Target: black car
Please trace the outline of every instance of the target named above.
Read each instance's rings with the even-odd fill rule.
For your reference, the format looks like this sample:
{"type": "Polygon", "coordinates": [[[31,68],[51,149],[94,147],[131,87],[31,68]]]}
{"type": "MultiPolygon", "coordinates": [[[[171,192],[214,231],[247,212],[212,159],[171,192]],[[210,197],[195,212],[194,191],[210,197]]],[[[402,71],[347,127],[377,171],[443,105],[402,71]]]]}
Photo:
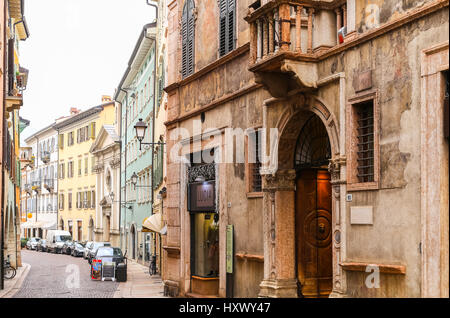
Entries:
{"type": "Polygon", "coordinates": [[[75,242],[72,248],[72,250],[71,255],[75,257],[79,257],[83,256],[84,252],[84,246],[82,244],[75,242]]]}
{"type": "Polygon", "coordinates": [[[62,247],[61,252],[63,254],[71,255],[71,253],[74,247],[74,244],[77,242],[69,241],[65,241],[62,247]]]}
{"type": "Polygon", "coordinates": [[[46,252],[48,251],[46,243],[46,241],[47,240],[43,239],[39,241],[36,246],[36,251],[46,252]]]}
{"type": "Polygon", "coordinates": [[[124,257],[120,248],[108,246],[104,246],[98,248],[93,258],[93,260],[100,260],[104,263],[105,262],[113,262],[117,264],[124,263],[125,261],[125,257],[124,257]]]}

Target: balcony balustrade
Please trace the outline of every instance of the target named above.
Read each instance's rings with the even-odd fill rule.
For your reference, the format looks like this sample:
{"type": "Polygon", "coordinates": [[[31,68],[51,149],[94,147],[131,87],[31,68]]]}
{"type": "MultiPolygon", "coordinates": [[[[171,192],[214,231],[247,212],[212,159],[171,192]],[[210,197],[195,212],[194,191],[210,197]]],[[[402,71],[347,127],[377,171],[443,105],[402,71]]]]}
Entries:
{"type": "Polygon", "coordinates": [[[41,158],[42,162],[46,164],[50,162],[50,152],[46,151],[43,151],[41,154],[41,158]]]}
{"type": "Polygon", "coordinates": [[[316,89],[318,78],[317,65],[320,55],[338,44],[337,31],[346,24],[346,14],[345,1],[276,0],[268,1],[261,0],[262,5],[258,7],[254,5],[250,6],[249,12],[245,19],[250,24],[250,53],[249,70],[255,73],[256,81],[266,86],[274,97],[281,97],[286,96],[288,91],[297,89],[304,90],[316,89]]]}
{"type": "Polygon", "coordinates": [[[36,192],[36,193],[40,193],[41,191],[42,181],[38,180],[37,181],[33,181],[32,184],[32,190],[36,192]]]}
{"type": "Polygon", "coordinates": [[[54,179],[44,179],[44,184],[43,182],[44,187],[47,191],[52,192],[54,188],[54,179]]]}

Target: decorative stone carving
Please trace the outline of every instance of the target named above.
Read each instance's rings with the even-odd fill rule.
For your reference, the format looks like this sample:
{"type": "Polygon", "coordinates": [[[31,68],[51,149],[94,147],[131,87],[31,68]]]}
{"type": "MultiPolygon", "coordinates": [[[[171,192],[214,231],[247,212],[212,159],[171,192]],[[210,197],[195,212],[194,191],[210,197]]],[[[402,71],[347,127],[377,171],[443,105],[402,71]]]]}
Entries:
{"type": "Polygon", "coordinates": [[[188,182],[190,183],[195,182],[196,178],[200,176],[205,178],[206,181],[211,180],[215,180],[215,165],[216,164],[212,163],[210,164],[206,164],[195,166],[188,168],[188,182]]]}
{"type": "Polygon", "coordinates": [[[118,156],[114,157],[110,162],[110,166],[114,169],[118,168],[120,165],[120,157],[118,156]]]}
{"type": "Polygon", "coordinates": [[[296,174],[295,170],[278,170],[275,175],[271,174],[263,175],[263,191],[269,192],[280,191],[295,191],[295,184],[296,174]]]}

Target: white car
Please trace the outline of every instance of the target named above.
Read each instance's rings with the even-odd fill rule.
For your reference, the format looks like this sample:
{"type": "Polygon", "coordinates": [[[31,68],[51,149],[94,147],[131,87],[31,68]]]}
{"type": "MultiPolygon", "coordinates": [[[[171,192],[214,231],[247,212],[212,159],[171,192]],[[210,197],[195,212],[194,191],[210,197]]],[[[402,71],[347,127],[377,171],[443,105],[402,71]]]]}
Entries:
{"type": "Polygon", "coordinates": [[[46,241],[48,250],[51,252],[56,253],[61,253],[62,249],[63,246],[66,241],[72,241],[72,237],[70,233],[71,232],[59,230],[49,230],[47,234],[47,239],[46,241]]]}
{"type": "Polygon", "coordinates": [[[35,237],[33,237],[29,239],[26,244],[27,249],[32,250],[36,250],[36,249],[38,242],[42,239],[35,237]]]}

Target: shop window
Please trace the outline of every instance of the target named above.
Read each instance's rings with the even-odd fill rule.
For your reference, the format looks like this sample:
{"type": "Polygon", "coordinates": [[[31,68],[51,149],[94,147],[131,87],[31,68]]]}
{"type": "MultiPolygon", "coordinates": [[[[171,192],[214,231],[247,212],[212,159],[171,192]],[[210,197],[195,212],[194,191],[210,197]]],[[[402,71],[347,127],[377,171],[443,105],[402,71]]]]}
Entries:
{"type": "Polygon", "coordinates": [[[192,240],[191,245],[192,249],[191,253],[192,261],[192,275],[202,277],[219,277],[219,232],[218,213],[194,213],[191,218],[191,228],[192,240]]]}

